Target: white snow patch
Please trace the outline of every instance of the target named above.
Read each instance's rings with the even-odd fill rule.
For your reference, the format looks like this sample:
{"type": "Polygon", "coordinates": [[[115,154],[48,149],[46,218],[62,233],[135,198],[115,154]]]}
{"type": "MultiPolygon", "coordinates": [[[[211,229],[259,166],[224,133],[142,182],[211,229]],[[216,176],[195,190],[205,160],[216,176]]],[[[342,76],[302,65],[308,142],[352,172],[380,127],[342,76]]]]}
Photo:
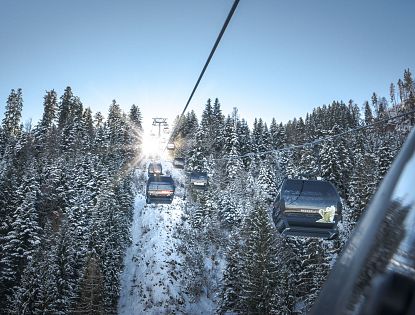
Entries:
{"type": "MultiPolygon", "coordinates": [[[[124,261],[124,269],[121,278],[121,288],[118,309],[118,314],[168,314],[179,311],[178,309],[183,302],[181,296],[179,279],[181,262],[176,249],[178,241],[173,235],[176,229],[176,225],[180,222],[183,212],[184,203],[182,199],[176,196],[171,204],[146,205],[144,193],[140,192],[136,197],[132,227],[132,245],[127,249],[124,261]]],[[[173,170],[173,178],[180,184],[185,176],[173,170]]],[[[171,163],[163,163],[163,171],[171,171],[171,163]]],[[[143,172],[148,163],[145,163],[139,172],[143,172]]]]}

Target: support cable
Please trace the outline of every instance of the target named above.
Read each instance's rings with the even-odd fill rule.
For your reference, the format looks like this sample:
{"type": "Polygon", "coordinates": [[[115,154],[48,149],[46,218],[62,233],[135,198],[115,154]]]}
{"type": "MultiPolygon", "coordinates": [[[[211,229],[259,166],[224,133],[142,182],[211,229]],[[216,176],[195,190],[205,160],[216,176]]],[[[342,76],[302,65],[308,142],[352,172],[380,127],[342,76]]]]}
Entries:
{"type": "Polygon", "coordinates": [[[343,136],[347,134],[354,133],[366,129],[370,128],[382,123],[388,122],[388,121],[407,116],[411,114],[415,114],[415,110],[411,110],[413,111],[406,112],[395,116],[380,120],[368,125],[362,126],[339,133],[335,135],[328,136],[323,138],[317,139],[313,141],[297,145],[292,145],[281,148],[258,152],[251,152],[241,155],[232,155],[227,157],[219,158],[214,158],[210,160],[215,161],[223,161],[230,160],[238,158],[244,158],[249,157],[251,158],[260,155],[267,155],[272,153],[276,153],[290,151],[294,149],[300,149],[308,146],[312,147],[323,142],[336,139],[343,136]]]}
{"type": "Polygon", "coordinates": [[[228,25],[233,15],[240,0],[235,0],[232,7],[229,12],[224,24],[215,42],[213,47],[203,68],[194,87],[186,104],[179,118],[179,119],[170,136],[168,143],[170,143],[174,141],[176,129],[180,126],[183,117],[200,82],[211,60],[228,25]]]}

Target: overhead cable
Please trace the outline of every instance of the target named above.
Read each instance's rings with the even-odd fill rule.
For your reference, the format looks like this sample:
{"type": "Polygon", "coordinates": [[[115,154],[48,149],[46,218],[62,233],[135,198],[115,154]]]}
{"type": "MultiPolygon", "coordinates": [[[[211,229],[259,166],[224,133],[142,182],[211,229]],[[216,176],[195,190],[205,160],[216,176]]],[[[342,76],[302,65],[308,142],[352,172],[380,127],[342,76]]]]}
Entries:
{"type": "Polygon", "coordinates": [[[213,47],[203,68],[191,93],[185,106],[179,118],[179,119],[170,136],[168,143],[170,143],[174,141],[175,135],[177,129],[180,125],[183,117],[188,107],[197,88],[210,62],[228,25],[234,13],[239,2],[239,0],[235,0],[232,7],[229,12],[224,24],[215,42],[213,47]]]}
{"type": "Polygon", "coordinates": [[[342,132],[337,134],[314,140],[313,141],[297,145],[290,145],[282,148],[269,150],[265,151],[255,152],[251,152],[241,155],[231,155],[226,157],[220,158],[214,158],[210,160],[215,161],[219,161],[230,160],[239,158],[254,157],[260,155],[265,155],[278,153],[283,152],[290,151],[294,149],[299,149],[307,147],[312,147],[323,142],[333,140],[340,137],[344,136],[344,135],[356,132],[366,129],[370,128],[379,124],[383,123],[412,114],[415,114],[415,110],[411,110],[413,111],[406,112],[395,116],[380,120],[368,125],[362,126],[342,132]]]}

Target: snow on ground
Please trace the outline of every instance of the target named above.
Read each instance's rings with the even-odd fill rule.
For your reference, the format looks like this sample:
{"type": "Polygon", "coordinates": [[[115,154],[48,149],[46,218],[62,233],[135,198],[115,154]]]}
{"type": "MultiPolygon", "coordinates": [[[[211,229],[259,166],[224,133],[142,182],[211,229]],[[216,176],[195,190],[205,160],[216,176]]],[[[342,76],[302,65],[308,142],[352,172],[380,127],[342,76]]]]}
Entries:
{"type": "Polygon", "coordinates": [[[181,261],[176,253],[175,239],[171,236],[182,213],[182,200],[175,199],[171,205],[145,205],[145,197],[140,195],[136,197],[136,202],[132,232],[133,242],[131,246],[127,251],[125,258],[125,268],[121,280],[122,285],[119,304],[119,314],[158,314],[171,313],[177,306],[181,304],[177,271],[181,261]]]}
{"type": "MultiPolygon", "coordinates": [[[[170,314],[176,312],[183,303],[182,295],[180,291],[180,259],[176,250],[178,240],[173,237],[176,226],[180,221],[183,213],[184,201],[176,195],[171,205],[146,205],[143,190],[136,196],[132,230],[132,245],[127,250],[124,261],[125,266],[121,279],[121,289],[118,310],[118,314],[170,314]]],[[[184,188],[180,186],[184,179],[183,171],[171,170],[171,163],[163,162],[164,173],[173,173],[173,177],[178,183],[178,194],[184,194],[184,188]]],[[[137,176],[143,178],[142,173],[147,168],[148,162],[139,170],[137,176]]]]}

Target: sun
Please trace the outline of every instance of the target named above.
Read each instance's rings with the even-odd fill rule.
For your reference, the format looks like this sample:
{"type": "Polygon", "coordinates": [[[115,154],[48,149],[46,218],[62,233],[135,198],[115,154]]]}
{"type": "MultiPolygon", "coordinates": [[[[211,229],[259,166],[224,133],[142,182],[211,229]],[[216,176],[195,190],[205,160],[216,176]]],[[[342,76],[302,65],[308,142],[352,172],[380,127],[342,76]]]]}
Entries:
{"type": "Polygon", "coordinates": [[[161,146],[160,139],[155,135],[151,133],[147,132],[143,134],[142,143],[142,151],[144,155],[156,155],[161,153],[161,146]]]}

